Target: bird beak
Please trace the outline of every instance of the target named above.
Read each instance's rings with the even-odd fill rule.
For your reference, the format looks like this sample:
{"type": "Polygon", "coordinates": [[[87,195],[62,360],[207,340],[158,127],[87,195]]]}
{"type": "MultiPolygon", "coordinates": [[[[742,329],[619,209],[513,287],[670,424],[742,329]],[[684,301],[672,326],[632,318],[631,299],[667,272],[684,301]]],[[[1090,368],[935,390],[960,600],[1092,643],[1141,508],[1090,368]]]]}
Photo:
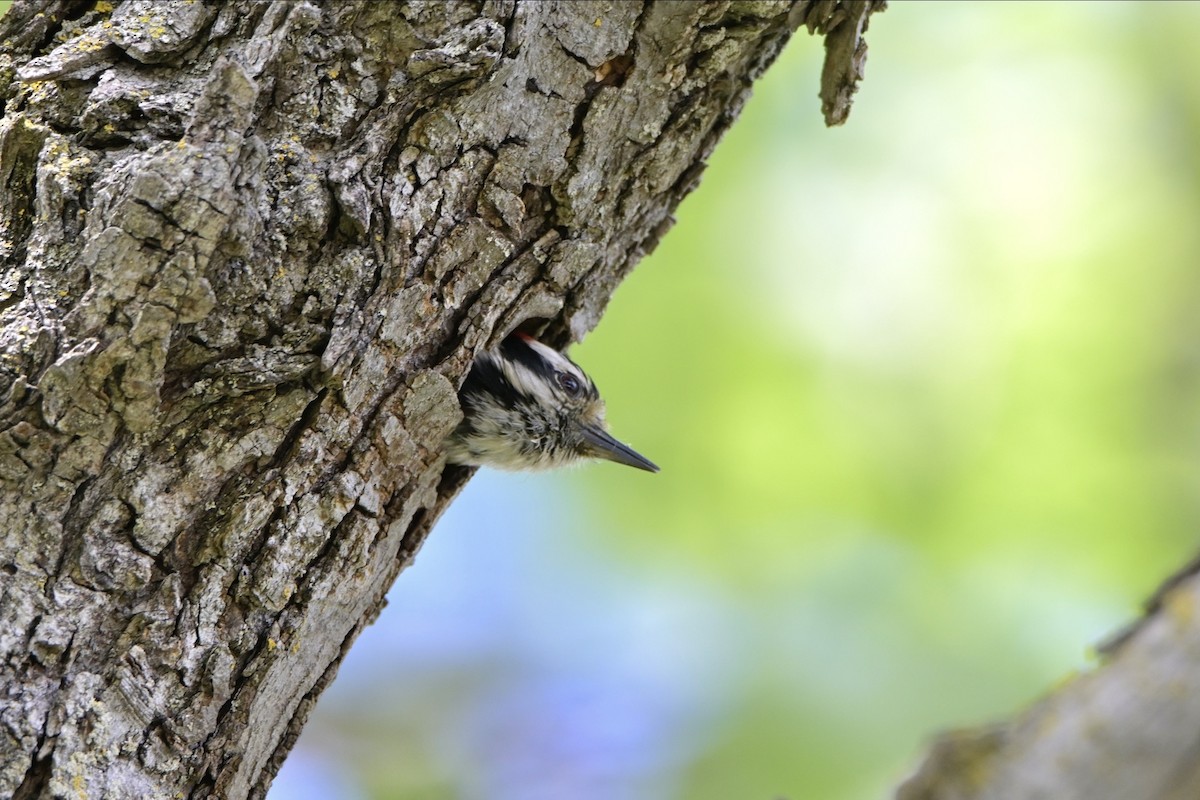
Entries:
{"type": "Polygon", "coordinates": [[[626,445],[617,440],[601,428],[588,425],[584,425],[582,431],[586,453],[591,456],[630,466],[650,472],[659,472],[659,467],[626,445]]]}

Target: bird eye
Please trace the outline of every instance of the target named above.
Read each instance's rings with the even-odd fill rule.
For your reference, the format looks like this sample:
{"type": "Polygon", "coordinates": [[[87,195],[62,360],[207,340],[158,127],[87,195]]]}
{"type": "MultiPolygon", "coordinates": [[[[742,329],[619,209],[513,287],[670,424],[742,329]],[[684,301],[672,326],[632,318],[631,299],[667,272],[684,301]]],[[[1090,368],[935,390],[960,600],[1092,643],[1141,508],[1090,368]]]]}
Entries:
{"type": "Polygon", "coordinates": [[[557,380],[562,389],[572,395],[576,394],[580,391],[581,385],[577,378],[569,373],[561,371],[557,373],[557,380]]]}

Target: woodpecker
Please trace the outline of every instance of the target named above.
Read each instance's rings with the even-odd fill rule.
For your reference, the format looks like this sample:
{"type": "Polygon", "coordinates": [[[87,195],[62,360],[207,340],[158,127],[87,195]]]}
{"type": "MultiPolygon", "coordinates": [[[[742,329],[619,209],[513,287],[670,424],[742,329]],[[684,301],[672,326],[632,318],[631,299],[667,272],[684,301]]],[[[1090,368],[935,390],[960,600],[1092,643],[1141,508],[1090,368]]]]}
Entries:
{"type": "Polygon", "coordinates": [[[591,379],[567,357],[524,333],[516,333],[507,337],[497,349],[479,354],[459,394],[465,419],[445,440],[448,464],[483,465],[509,470],[538,470],[563,466],[591,458],[605,459],[651,472],[660,471],[657,466],[606,432],[604,403],[591,379]]]}

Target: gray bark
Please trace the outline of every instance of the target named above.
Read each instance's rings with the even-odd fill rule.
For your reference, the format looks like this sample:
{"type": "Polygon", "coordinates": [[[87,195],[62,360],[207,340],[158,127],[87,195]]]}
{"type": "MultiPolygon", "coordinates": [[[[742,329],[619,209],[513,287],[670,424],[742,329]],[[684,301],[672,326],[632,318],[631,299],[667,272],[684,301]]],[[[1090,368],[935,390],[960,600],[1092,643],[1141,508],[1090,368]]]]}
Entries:
{"type": "Polygon", "coordinates": [[[1102,647],[1103,665],[1093,671],[1073,678],[1010,722],[944,734],[934,745],[916,773],[898,789],[896,800],[1192,800],[1200,796],[1200,612],[1200,564],[1198,560],[1166,582],[1150,603],[1145,617],[1102,647]]]}
{"type": "Polygon", "coordinates": [[[520,324],[563,346],[595,326],[615,285],[670,226],[672,209],[697,183],[704,159],[744,102],[749,86],[801,23],[830,34],[824,105],[831,121],[843,119],[864,52],[860,36],[872,3],[711,0],[707,2],[252,2],[30,0],[0,19],[0,772],[0,797],[261,797],[343,655],[469,473],[444,467],[439,444],[459,418],[456,389],[476,352],[520,324]]]}

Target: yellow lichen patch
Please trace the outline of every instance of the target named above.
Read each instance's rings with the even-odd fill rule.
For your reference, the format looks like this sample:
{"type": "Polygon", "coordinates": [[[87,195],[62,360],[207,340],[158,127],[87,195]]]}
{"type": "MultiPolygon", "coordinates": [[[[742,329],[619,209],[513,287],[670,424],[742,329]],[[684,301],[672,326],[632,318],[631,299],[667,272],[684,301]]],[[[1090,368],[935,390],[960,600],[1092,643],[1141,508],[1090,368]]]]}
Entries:
{"type": "Polygon", "coordinates": [[[66,141],[60,138],[56,138],[49,141],[45,150],[46,157],[43,161],[42,168],[49,174],[68,174],[78,167],[87,165],[91,161],[85,156],[81,156],[75,159],[71,158],[70,149],[66,141]]]}
{"type": "Polygon", "coordinates": [[[1077,680],[1080,676],[1080,672],[1077,670],[1071,670],[1067,672],[1052,685],[1051,690],[1053,693],[1063,689],[1077,680]]]}
{"type": "Polygon", "coordinates": [[[594,26],[597,27],[601,27],[602,25],[602,19],[599,17],[597,17],[594,22],[594,26]]]}
{"type": "Polygon", "coordinates": [[[82,37],[75,47],[80,51],[93,52],[100,50],[106,47],[111,43],[107,38],[92,35],[82,37]]]}
{"type": "Polygon", "coordinates": [[[65,143],[57,141],[48,146],[47,153],[51,158],[46,161],[45,168],[48,172],[59,175],[66,176],[74,175],[84,171],[92,164],[91,159],[85,155],[80,155],[72,158],[69,149],[65,143]]]}
{"type": "Polygon", "coordinates": [[[1175,590],[1168,593],[1164,599],[1164,608],[1171,618],[1179,624],[1186,627],[1192,623],[1195,617],[1195,600],[1192,595],[1184,591],[1175,590]]]}
{"type": "Polygon", "coordinates": [[[112,3],[107,0],[98,0],[94,6],[94,10],[99,13],[106,14],[112,12],[114,7],[112,3]]]}

